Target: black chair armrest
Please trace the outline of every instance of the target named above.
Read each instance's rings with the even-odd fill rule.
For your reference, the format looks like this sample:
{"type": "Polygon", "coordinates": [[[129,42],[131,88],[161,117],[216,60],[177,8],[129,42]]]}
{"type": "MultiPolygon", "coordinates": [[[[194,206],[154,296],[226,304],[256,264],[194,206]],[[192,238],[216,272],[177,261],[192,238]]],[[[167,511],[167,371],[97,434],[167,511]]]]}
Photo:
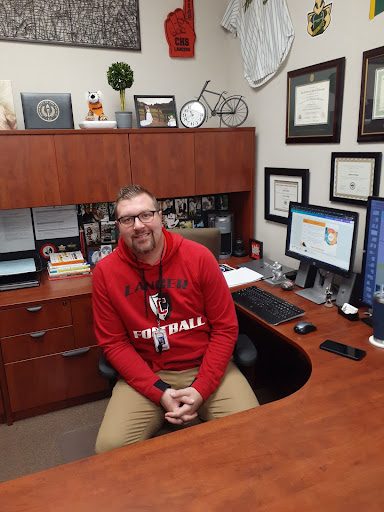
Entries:
{"type": "Polygon", "coordinates": [[[118,376],[118,372],[110,365],[103,354],[101,354],[99,358],[99,371],[101,375],[111,381],[116,380],[118,376]]]}
{"type": "Polygon", "coordinates": [[[235,346],[234,353],[234,360],[237,365],[243,367],[250,367],[254,365],[257,359],[257,350],[250,338],[244,334],[239,334],[238,339],[235,346]]]}

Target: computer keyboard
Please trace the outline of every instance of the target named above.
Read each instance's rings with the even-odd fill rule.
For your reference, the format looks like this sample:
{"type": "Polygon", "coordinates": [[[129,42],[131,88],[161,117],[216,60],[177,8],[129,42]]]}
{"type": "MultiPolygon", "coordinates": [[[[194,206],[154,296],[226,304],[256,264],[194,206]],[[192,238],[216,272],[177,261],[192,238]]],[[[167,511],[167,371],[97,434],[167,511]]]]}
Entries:
{"type": "Polygon", "coordinates": [[[304,310],[266,291],[255,286],[252,286],[233,293],[231,294],[235,303],[242,306],[272,325],[276,325],[304,315],[304,310]]]}

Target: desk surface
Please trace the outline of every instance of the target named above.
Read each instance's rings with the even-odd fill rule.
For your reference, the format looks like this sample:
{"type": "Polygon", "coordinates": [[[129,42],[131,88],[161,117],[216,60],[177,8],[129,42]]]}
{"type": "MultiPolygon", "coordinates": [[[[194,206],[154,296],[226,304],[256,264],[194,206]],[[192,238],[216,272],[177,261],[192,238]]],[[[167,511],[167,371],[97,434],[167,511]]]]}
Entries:
{"type": "Polygon", "coordinates": [[[294,321],[274,327],[253,319],[279,336],[282,340],[295,345],[306,354],[312,366],[311,377],[300,390],[285,398],[254,409],[69,464],[0,484],[0,509],[6,511],[58,511],[92,512],[104,510],[111,512],[180,510],[187,511],[299,511],[382,511],[384,507],[384,426],[383,417],[384,389],[384,351],[369,344],[367,339],[372,330],[361,322],[350,322],[338,315],[336,307],[329,309],[311,303],[290,292],[276,289],[276,293],[306,309],[303,319],[312,321],[319,327],[316,332],[301,337],[293,332],[294,321]],[[368,355],[361,361],[357,362],[320,350],[317,346],[327,337],[365,349],[368,355]]]}

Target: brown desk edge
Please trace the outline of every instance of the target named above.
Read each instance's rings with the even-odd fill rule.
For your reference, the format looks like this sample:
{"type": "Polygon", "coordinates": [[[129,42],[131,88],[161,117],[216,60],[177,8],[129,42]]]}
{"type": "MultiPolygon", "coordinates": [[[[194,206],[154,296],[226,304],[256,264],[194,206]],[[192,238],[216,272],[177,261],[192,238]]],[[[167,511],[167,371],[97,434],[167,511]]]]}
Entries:
{"type": "MultiPolygon", "coordinates": [[[[383,418],[384,388],[384,351],[368,344],[370,329],[361,322],[349,322],[337,314],[336,308],[329,309],[315,305],[294,294],[277,289],[275,293],[304,308],[306,313],[303,319],[313,321],[318,327],[317,331],[303,337],[293,332],[294,321],[274,327],[258,322],[287,342],[294,344],[304,351],[312,364],[312,373],[307,383],[293,395],[251,410],[113,451],[0,484],[0,504],[3,511],[69,511],[82,512],[107,510],[111,512],[180,510],[187,511],[308,511],[382,511],[384,507],[384,425],[383,418]],[[357,362],[322,351],[318,347],[321,341],[329,337],[367,350],[367,357],[357,362]]],[[[270,290],[265,283],[257,284],[270,290]]]]}

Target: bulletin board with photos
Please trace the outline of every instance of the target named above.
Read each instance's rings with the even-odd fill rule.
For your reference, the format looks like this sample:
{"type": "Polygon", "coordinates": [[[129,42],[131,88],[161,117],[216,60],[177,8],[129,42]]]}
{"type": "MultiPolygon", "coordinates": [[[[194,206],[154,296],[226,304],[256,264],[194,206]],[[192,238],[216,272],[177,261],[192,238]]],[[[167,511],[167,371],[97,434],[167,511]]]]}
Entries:
{"type": "Polygon", "coordinates": [[[189,197],[167,198],[159,200],[159,205],[162,212],[164,226],[168,229],[179,228],[195,228],[214,227],[215,216],[222,211],[228,211],[230,206],[228,193],[218,195],[196,196],[189,197]]]}
{"type": "Polygon", "coordinates": [[[86,251],[88,262],[94,265],[99,261],[112,252],[117,243],[118,235],[115,222],[115,207],[114,203],[100,202],[102,203],[86,203],[77,205],[80,232],[80,236],[83,237],[84,247],[86,251]]]}

